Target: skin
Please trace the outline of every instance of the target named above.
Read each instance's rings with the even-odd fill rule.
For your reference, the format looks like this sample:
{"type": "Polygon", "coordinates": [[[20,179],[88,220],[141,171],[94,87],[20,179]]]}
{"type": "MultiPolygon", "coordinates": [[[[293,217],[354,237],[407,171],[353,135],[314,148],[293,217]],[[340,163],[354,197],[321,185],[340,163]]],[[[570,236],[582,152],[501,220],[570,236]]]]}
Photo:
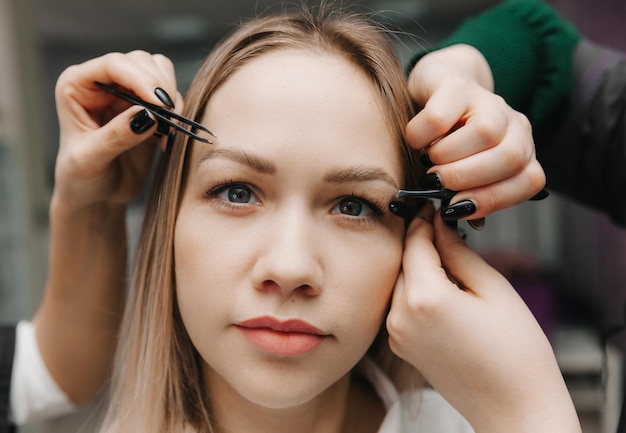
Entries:
{"type": "Polygon", "coordinates": [[[425,377],[470,423],[476,432],[495,433],[504,431],[524,433],[533,431],[572,433],[581,431],[577,415],[549,342],[532,314],[518,294],[505,278],[468,247],[455,230],[447,228],[430,203],[422,211],[424,218],[414,219],[407,231],[402,273],[395,288],[387,324],[390,337],[389,344],[394,352],[417,368],[425,377]]]}
{"type": "MultiPolygon", "coordinates": [[[[385,209],[403,179],[396,143],[385,125],[372,85],[358,69],[339,56],[295,50],[284,50],[260,56],[240,69],[211,98],[203,121],[220,137],[213,146],[194,145],[189,176],[176,225],[175,242],[177,296],[183,321],[192,341],[204,360],[204,374],[216,416],[225,431],[271,431],[340,432],[356,428],[354,421],[345,419],[348,397],[361,400],[361,410],[372,404],[379,413],[382,403],[367,389],[350,383],[350,370],[362,357],[379,331],[398,272],[402,255],[403,222],[385,209]],[[325,336],[319,346],[302,356],[283,356],[268,352],[251,343],[236,326],[245,320],[261,316],[303,320],[320,329],[325,336]],[[243,190],[251,195],[233,203],[229,195],[243,190]],[[341,205],[362,205],[361,211],[343,212],[341,205]],[[384,212],[378,216],[365,200],[378,204],[384,212]],[[237,182],[236,186],[218,188],[226,182],[237,182]]],[[[376,431],[378,421],[361,431],[376,431]]]]}

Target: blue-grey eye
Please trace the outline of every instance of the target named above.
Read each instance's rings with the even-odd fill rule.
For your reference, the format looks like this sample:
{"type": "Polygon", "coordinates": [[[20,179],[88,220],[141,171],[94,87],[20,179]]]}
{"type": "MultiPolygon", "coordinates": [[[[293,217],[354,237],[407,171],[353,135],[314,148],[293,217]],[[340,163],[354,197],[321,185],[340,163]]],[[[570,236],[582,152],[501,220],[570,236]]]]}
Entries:
{"type": "Polygon", "coordinates": [[[351,216],[360,216],[363,210],[364,206],[360,201],[353,199],[343,199],[339,204],[339,209],[340,213],[345,214],[351,216]]]}
{"type": "Polygon", "coordinates": [[[232,187],[224,190],[224,194],[226,194],[227,201],[234,203],[250,203],[253,196],[252,192],[249,189],[240,187],[232,187]]]}
{"type": "Polygon", "coordinates": [[[340,200],[334,208],[332,212],[337,214],[341,214],[353,217],[368,217],[381,214],[375,205],[366,200],[354,197],[345,197],[340,200]]]}

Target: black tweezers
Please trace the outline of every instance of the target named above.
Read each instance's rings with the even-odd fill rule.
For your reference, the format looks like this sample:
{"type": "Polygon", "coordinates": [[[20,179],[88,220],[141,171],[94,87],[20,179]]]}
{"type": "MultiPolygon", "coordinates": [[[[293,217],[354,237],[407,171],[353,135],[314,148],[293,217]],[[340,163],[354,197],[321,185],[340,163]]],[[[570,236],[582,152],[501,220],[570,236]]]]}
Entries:
{"type": "MultiPolygon", "coordinates": [[[[457,192],[459,192],[443,188],[441,189],[419,190],[399,190],[396,197],[400,198],[437,199],[441,199],[441,208],[444,209],[448,206],[452,198],[457,192]]],[[[392,201],[390,204],[390,210],[397,215],[411,219],[417,211],[412,206],[402,202],[392,201]]],[[[542,200],[548,197],[549,193],[546,189],[543,189],[529,200],[534,201],[542,200]]],[[[457,228],[457,220],[445,220],[445,223],[452,228],[457,228]]],[[[471,223],[469,224],[474,228],[475,228],[471,223]]]]}
{"type": "Polygon", "coordinates": [[[206,132],[215,138],[217,138],[214,134],[201,124],[162,107],[155,105],[143,100],[137,96],[126,93],[116,88],[100,82],[94,82],[98,87],[134,105],[141,105],[153,114],[157,118],[159,125],[164,124],[196,140],[206,143],[212,144],[213,142],[197,134],[190,129],[185,128],[170,119],[173,118],[196,129],[206,132]]]}
{"type": "MultiPolygon", "coordinates": [[[[455,191],[447,189],[433,189],[431,190],[399,190],[396,197],[400,198],[405,197],[422,198],[427,199],[431,198],[436,199],[440,199],[449,202],[452,198],[459,191],[455,191]]],[[[548,197],[549,193],[546,189],[542,189],[539,193],[529,199],[529,201],[537,201],[542,200],[548,197]]]]}

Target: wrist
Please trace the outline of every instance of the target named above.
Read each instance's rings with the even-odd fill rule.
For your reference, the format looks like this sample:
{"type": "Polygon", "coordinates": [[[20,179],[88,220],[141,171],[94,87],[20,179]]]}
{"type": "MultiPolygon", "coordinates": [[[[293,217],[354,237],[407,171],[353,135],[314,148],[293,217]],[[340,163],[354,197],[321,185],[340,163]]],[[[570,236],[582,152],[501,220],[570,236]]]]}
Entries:
{"type": "Polygon", "coordinates": [[[50,204],[49,212],[50,223],[52,227],[68,227],[74,230],[79,230],[83,228],[91,230],[96,230],[101,233],[105,232],[109,233],[121,230],[125,230],[126,204],[100,202],[82,205],[78,205],[71,200],[67,200],[57,194],[53,194],[50,204]]]}

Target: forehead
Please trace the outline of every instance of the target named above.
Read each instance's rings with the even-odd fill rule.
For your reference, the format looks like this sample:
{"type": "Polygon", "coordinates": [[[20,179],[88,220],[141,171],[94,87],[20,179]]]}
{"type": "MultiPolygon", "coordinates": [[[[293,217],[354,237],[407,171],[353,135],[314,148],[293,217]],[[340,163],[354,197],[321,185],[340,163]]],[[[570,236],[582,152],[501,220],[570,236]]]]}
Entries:
{"type": "Polygon", "coordinates": [[[288,146],[288,149],[304,148],[343,158],[351,152],[353,159],[370,161],[374,158],[392,159],[395,165],[399,158],[399,144],[386,121],[380,96],[371,81],[357,66],[338,54],[300,49],[282,49],[264,54],[248,62],[227,79],[208,102],[202,122],[218,136],[216,146],[231,145],[258,148],[264,146],[288,146]]]}

